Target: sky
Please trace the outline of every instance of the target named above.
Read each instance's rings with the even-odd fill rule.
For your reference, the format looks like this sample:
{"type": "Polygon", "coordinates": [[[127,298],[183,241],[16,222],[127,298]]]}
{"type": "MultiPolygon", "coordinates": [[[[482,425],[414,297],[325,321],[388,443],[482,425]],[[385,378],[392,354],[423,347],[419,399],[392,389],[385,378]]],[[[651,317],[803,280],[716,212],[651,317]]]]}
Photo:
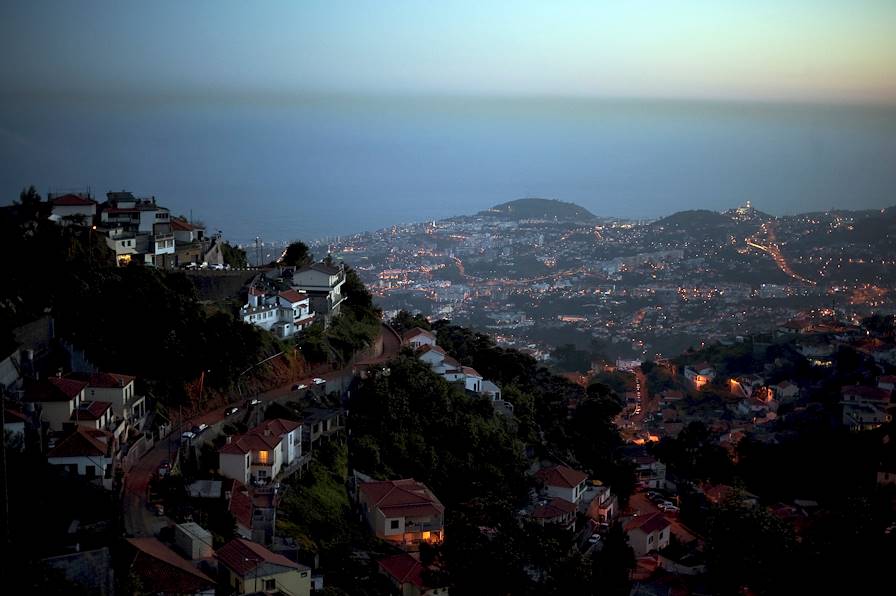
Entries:
{"type": "Polygon", "coordinates": [[[391,0],[351,1],[150,1],[4,1],[0,7],[0,93],[45,97],[122,94],[149,97],[173,95],[268,96],[315,93],[587,96],[896,103],[896,0],[770,0],[486,1],[453,0],[440,2],[391,0]]]}

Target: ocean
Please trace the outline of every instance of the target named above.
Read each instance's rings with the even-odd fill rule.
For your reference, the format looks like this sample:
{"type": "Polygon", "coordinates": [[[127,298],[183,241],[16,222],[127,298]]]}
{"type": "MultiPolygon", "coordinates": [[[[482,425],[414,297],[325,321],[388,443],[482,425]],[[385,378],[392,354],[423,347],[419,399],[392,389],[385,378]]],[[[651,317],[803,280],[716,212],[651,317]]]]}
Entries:
{"type": "Polygon", "coordinates": [[[90,188],[99,198],[108,190],[128,189],[141,196],[153,195],[173,212],[201,220],[233,241],[314,239],[476,212],[507,200],[530,196],[577,202],[597,215],[643,219],[687,209],[724,210],[749,200],[758,208],[776,215],[832,208],[876,208],[896,204],[896,108],[844,106],[543,98],[379,97],[342,96],[209,98],[68,98],[61,94],[53,98],[0,100],[0,187],[8,204],[24,185],[35,184],[40,191],[90,188]]]}

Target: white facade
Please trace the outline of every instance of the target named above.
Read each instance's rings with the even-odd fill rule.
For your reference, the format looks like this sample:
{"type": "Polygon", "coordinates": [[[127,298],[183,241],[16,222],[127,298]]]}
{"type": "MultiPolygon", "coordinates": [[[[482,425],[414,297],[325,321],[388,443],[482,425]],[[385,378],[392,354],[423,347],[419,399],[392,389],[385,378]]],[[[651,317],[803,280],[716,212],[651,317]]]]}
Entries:
{"type": "Polygon", "coordinates": [[[248,485],[250,481],[251,453],[227,453],[219,452],[219,470],[222,476],[239,481],[248,485]]]}

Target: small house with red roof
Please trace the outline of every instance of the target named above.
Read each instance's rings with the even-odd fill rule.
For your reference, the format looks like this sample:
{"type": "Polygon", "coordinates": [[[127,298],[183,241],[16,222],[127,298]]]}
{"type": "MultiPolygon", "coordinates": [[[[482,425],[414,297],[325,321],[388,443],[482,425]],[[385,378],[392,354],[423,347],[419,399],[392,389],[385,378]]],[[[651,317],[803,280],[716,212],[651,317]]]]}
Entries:
{"type": "Polygon", "coordinates": [[[309,596],[311,591],[311,570],[307,567],[271,551],[261,544],[240,538],[236,538],[227,543],[214,554],[218,564],[219,584],[223,589],[222,593],[233,594],[278,593],[298,596],[309,596]]]}
{"type": "Polygon", "coordinates": [[[276,477],[284,466],[288,466],[302,457],[302,423],[283,419],[275,419],[266,421],[249,430],[246,434],[227,438],[227,442],[219,450],[219,470],[223,476],[248,484],[253,480],[268,481],[276,477]]]}
{"type": "Polygon", "coordinates": [[[434,368],[441,364],[446,360],[447,352],[442,348],[434,344],[430,345],[424,345],[418,350],[417,355],[418,359],[434,368]]]}
{"type": "Polygon", "coordinates": [[[684,367],[684,376],[696,389],[700,389],[714,379],[716,375],[715,369],[708,362],[702,362],[684,367]]]}
{"type": "Polygon", "coordinates": [[[85,394],[86,399],[110,402],[113,414],[116,418],[125,420],[130,424],[139,428],[146,415],[145,397],[135,393],[135,377],[130,375],[103,372],[91,373],[74,372],[66,376],[68,378],[87,383],[85,394]]]}
{"type": "Polygon", "coordinates": [[[57,377],[49,378],[25,383],[23,401],[33,404],[40,411],[40,419],[48,425],[51,430],[61,430],[71,422],[73,412],[78,409],[85,400],[85,391],[87,384],[79,380],[57,377]]]}
{"type": "Polygon", "coordinates": [[[388,578],[402,596],[448,596],[448,588],[444,587],[435,588],[431,587],[424,581],[423,574],[427,568],[419,561],[419,556],[415,553],[402,553],[381,559],[378,563],[379,571],[388,578]]]}
{"type": "Polygon", "coordinates": [[[359,505],[371,529],[377,537],[409,550],[416,548],[420,542],[438,543],[444,539],[444,507],[432,492],[423,484],[413,479],[365,482],[360,484],[358,494],[359,505]]]}
{"type": "Polygon", "coordinates": [[[426,345],[432,346],[436,346],[436,336],[431,332],[418,327],[407,331],[403,334],[402,339],[403,343],[415,349],[421,348],[426,345]]]}
{"type": "Polygon", "coordinates": [[[565,528],[570,530],[574,530],[575,526],[577,506],[573,503],[562,498],[555,497],[543,504],[536,507],[531,516],[535,521],[541,525],[551,523],[560,525],[565,528]]]}
{"type": "Polygon", "coordinates": [[[314,314],[311,310],[310,297],[304,292],[293,289],[269,294],[254,286],[249,289],[247,303],[240,309],[240,316],[245,323],[255,325],[273,333],[278,337],[285,338],[291,337],[304,329],[314,321],[314,314]]]}
{"type": "Polygon", "coordinates": [[[466,389],[475,393],[480,393],[483,379],[483,376],[472,367],[464,366],[461,369],[464,376],[465,389],[466,389]]]}
{"type": "Polygon", "coordinates": [[[95,400],[82,402],[79,407],[74,410],[70,418],[71,422],[86,428],[102,430],[113,430],[112,404],[109,402],[95,400]]]}
{"type": "Polygon", "coordinates": [[[82,476],[89,481],[99,481],[108,489],[112,489],[112,472],[114,448],[114,438],[111,433],[101,430],[87,428],[79,425],[69,434],[54,445],[47,453],[47,460],[50,465],[59,466],[72,475],[82,476]]]}
{"type": "Polygon", "coordinates": [[[634,517],[625,524],[624,529],[628,536],[630,545],[635,553],[636,557],[641,557],[651,552],[660,550],[669,545],[671,524],[662,514],[658,513],[634,517]]]}
{"type": "Polygon", "coordinates": [[[210,577],[192,565],[189,561],[155,538],[147,537],[127,538],[132,554],[130,570],[149,591],[154,594],[177,596],[191,595],[196,596],[215,596],[216,582],[210,577]]]}
{"type": "Polygon", "coordinates": [[[575,504],[578,504],[586,489],[585,484],[588,476],[580,471],[561,465],[539,469],[536,475],[544,484],[548,494],[552,497],[560,498],[575,504]]]}
{"type": "Polygon", "coordinates": [[[89,193],[72,193],[58,194],[48,193],[48,200],[52,209],[52,215],[59,219],[63,223],[80,220],[86,225],[92,224],[97,210],[97,202],[90,197],[89,193]]]}

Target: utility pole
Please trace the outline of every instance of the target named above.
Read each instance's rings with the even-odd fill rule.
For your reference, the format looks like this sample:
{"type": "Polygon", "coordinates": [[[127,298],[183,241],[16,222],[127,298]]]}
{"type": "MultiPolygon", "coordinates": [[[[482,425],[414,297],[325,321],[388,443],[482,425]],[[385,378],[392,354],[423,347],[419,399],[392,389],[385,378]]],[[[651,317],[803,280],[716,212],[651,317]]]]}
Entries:
{"type": "Polygon", "coordinates": [[[256,254],[256,261],[255,266],[257,267],[261,266],[261,251],[260,242],[261,240],[259,236],[256,236],[255,240],[256,254]]]}

